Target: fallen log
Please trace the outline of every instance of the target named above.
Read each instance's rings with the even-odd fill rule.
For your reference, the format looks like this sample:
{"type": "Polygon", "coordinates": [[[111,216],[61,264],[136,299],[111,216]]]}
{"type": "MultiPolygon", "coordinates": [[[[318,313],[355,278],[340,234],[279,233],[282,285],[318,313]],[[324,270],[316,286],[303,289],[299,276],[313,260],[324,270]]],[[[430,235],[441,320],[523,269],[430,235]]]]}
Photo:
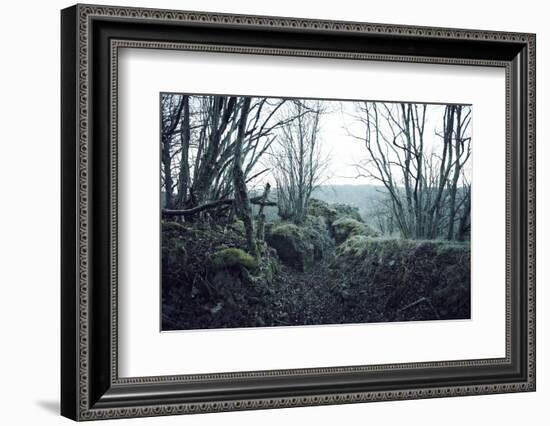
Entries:
{"type": "MultiPolygon", "coordinates": [[[[171,216],[192,216],[203,211],[211,209],[217,208],[224,205],[232,205],[235,201],[232,199],[224,199],[207,203],[188,209],[163,209],[162,212],[164,215],[171,216]]],[[[275,206],[278,204],[276,202],[263,200],[263,197],[254,197],[250,199],[250,203],[257,205],[264,206],[275,206]]]]}

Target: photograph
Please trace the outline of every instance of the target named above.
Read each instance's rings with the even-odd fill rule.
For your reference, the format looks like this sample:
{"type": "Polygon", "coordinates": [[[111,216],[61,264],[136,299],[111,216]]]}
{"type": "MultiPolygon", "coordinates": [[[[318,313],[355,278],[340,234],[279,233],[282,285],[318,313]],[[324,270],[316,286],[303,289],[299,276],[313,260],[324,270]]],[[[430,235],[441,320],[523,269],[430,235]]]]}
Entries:
{"type": "Polygon", "coordinates": [[[368,100],[321,99],[162,92],[159,103],[160,130],[159,199],[160,209],[161,331],[263,327],[309,326],[416,321],[470,320],[471,316],[471,271],[470,248],[472,170],[472,105],[368,100]]]}

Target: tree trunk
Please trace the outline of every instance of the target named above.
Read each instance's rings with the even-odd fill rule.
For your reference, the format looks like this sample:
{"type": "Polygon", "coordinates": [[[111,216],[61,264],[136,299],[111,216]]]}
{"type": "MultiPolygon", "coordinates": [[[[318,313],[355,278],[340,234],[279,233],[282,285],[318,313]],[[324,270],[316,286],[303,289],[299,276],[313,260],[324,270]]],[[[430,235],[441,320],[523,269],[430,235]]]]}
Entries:
{"type": "Polygon", "coordinates": [[[461,107],[459,106],[455,109],[456,121],[455,150],[455,159],[456,163],[452,180],[449,197],[450,197],[449,218],[449,223],[447,237],[448,240],[453,240],[455,236],[455,218],[457,213],[456,198],[457,194],[458,182],[461,170],[459,161],[461,156],[461,107]]]}
{"type": "Polygon", "coordinates": [[[211,128],[204,154],[200,162],[200,166],[194,186],[194,194],[196,198],[196,203],[201,204],[207,200],[213,179],[215,176],[216,160],[218,159],[221,142],[222,137],[234,112],[237,98],[233,96],[226,100],[226,97],[220,96],[214,96],[211,112],[211,128]]]}
{"type": "Polygon", "coordinates": [[[459,227],[457,231],[457,241],[465,241],[467,235],[470,230],[470,222],[471,200],[471,189],[468,189],[468,192],[466,196],[466,201],[464,205],[463,213],[460,220],[459,227]]]}
{"type": "Polygon", "coordinates": [[[177,207],[181,209],[184,205],[187,198],[187,194],[189,183],[190,174],[189,165],[189,161],[190,131],[190,118],[189,97],[184,95],[182,102],[183,102],[183,115],[181,133],[181,158],[178,182],[178,190],[177,207]]]}
{"type": "Polygon", "coordinates": [[[171,167],[170,144],[170,137],[164,137],[162,147],[162,162],[164,174],[165,198],[165,208],[169,209],[173,208],[173,182],[171,174],[171,167]]]}
{"type": "Polygon", "coordinates": [[[183,108],[183,103],[181,100],[174,110],[169,110],[169,116],[167,121],[162,120],[162,151],[161,158],[164,176],[165,180],[164,179],[165,194],[166,198],[165,203],[165,208],[172,208],[174,204],[173,193],[173,180],[171,174],[171,164],[172,160],[171,155],[171,150],[172,138],[180,120],[183,108]]]}
{"type": "Polygon", "coordinates": [[[248,196],[245,178],[242,166],[242,150],[245,134],[248,115],[251,102],[251,97],[246,97],[243,102],[238,128],[237,139],[235,143],[235,148],[233,172],[233,183],[235,194],[235,211],[238,217],[243,221],[247,240],[248,250],[253,257],[258,257],[258,250],[254,233],[251,206],[248,196]]]}

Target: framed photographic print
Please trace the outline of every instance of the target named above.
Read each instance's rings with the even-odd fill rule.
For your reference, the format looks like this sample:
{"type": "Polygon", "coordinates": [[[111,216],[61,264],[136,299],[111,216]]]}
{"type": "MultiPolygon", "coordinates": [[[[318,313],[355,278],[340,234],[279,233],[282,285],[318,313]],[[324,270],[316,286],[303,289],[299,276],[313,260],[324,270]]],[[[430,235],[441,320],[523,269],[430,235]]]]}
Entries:
{"type": "Polygon", "coordinates": [[[535,390],[535,35],[527,34],[87,5],[77,5],[61,11],[62,42],[62,414],[74,420],[84,420],[514,392],[535,390]]]}

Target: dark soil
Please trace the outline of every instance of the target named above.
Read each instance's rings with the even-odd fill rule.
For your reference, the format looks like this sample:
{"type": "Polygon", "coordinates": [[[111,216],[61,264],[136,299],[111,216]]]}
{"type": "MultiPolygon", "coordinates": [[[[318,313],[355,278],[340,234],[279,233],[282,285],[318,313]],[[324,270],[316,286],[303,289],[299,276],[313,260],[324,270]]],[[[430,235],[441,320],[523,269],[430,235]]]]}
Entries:
{"type": "Polygon", "coordinates": [[[328,260],[322,260],[307,272],[301,272],[283,265],[276,279],[277,296],[274,304],[277,314],[275,325],[285,326],[290,325],[310,325],[331,323],[332,312],[334,307],[334,295],[331,288],[331,282],[326,280],[330,272],[328,260]]]}

